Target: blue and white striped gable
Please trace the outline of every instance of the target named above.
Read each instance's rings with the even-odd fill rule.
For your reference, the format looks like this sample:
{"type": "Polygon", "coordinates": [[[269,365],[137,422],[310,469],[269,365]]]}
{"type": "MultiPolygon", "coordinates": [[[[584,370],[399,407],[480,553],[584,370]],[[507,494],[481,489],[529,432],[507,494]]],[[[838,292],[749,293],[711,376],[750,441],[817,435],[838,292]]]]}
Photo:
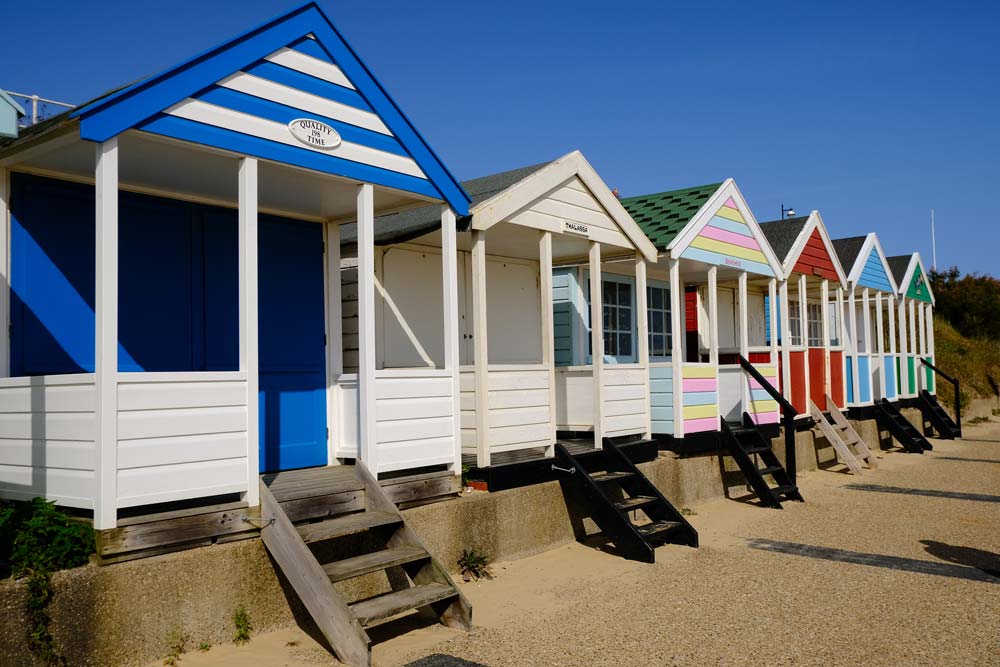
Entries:
{"type": "Polygon", "coordinates": [[[469,197],[317,6],[311,2],[179,66],[78,109],[74,115],[80,119],[81,138],[102,142],[131,128],[367,182],[446,201],[460,216],[467,213],[469,197]]]}
{"type": "Polygon", "coordinates": [[[884,255],[877,237],[874,233],[869,233],[863,246],[859,253],[849,279],[856,285],[894,294],[896,290],[896,284],[884,255]]]}

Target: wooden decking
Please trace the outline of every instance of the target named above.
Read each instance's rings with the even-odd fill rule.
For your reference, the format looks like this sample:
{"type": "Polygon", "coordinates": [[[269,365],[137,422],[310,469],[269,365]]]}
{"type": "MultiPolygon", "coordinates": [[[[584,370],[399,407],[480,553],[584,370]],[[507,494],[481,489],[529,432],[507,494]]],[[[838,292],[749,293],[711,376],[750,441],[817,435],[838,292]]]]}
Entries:
{"type": "MultiPolygon", "coordinates": [[[[182,505],[158,507],[155,512],[141,513],[122,518],[116,528],[99,532],[97,541],[99,562],[105,564],[258,536],[262,525],[260,507],[249,508],[244,501],[209,499],[205,504],[187,502],[182,505]]],[[[309,519],[328,518],[363,510],[366,502],[365,482],[352,464],[268,473],[260,477],[292,522],[309,519]]],[[[446,469],[398,475],[378,482],[386,495],[400,509],[454,497],[460,489],[459,478],[446,469]]]]}
{"type": "MultiPolygon", "coordinates": [[[[554,458],[546,456],[546,448],[530,448],[499,453],[491,455],[491,467],[516,464],[554,458]]],[[[584,438],[562,438],[558,441],[574,455],[588,453],[596,450],[592,439],[584,438]]],[[[463,453],[462,458],[463,465],[475,468],[477,463],[476,454],[463,453]]]]}

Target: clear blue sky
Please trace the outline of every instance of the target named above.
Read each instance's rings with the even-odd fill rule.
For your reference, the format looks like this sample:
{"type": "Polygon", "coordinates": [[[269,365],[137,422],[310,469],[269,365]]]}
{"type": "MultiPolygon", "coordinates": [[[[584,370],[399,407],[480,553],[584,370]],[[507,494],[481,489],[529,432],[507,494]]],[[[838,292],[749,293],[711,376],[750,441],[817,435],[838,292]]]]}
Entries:
{"type": "MultiPolygon", "coordinates": [[[[359,0],[350,2],[322,1],[322,6],[458,177],[464,179],[550,159],[580,148],[609,184],[629,196],[735,178],[760,221],[777,218],[782,202],[801,212],[819,208],[835,238],[876,231],[889,255],[918,250],[930,264],[929,211],[936,208],[939,267],[956,264],[963,270],[1000,274],[1000,48],[1000,8],[996,2],[830,2],[774,2],[574,1],[432,2],[359,0]]],[[[109,0],[97,2],[10,3],[4,10],[3,42],[7,56],[0,87],[80,103],[108,89],[163,69],[300,3],[257,0],[143,3],[109,0]]]]}

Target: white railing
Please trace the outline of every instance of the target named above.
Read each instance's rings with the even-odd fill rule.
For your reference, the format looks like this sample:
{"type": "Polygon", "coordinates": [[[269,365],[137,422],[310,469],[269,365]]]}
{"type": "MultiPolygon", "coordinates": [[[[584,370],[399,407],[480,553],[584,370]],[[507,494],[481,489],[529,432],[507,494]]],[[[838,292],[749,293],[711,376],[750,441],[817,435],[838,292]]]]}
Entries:
{"type": "Polygon", "coordinates": [[[24,118],[19,121],[19,127],[27,127],[52,116],[56,115],[67,109],[74,109],[75,105],[61,102],[41,97],[37,95],[28,95],[9,91],[5,91],[8,95],[16,101],[23,100],[24,105],[29,109],[24,118]],[[49,113],[48,105],[60,107],[56,113],[49,113]]]}
{"type": "MultiPolygon", "coordinates": [[[[552,446],[552,408],[550,404],[549,372],[547,366],[540,364],[501,365],[489,365],[487,372],[488,395],[487,400],[487,440],[490,452],[495,453],[523,449],[547,447],[552,446]]],[[[478,454],[478,441],[476,429],[476,404],[474,367],[466,366],[461,369],[461,402],[462,448],[464,453],[478,454]]]]}

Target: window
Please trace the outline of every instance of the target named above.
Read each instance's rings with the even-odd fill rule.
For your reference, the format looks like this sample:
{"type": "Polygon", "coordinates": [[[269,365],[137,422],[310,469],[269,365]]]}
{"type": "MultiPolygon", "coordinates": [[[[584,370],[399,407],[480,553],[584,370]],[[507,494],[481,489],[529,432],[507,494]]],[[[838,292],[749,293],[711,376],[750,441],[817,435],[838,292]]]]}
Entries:
{"type": "Polygon", "coordinates": [[[840,311],[836,302],[832,302],[828,304],[830,344],[833,347],[839,347],[841,343],[840,339],[841,325],[839,317],[840,311]]]}
{"type": "Polygon", "coordinates": [[[807,306],[807,325],[808,347],[823,347],[822,322],[822,305],[818,303],[809,303],[807,306]]]}
{"type": "MultiPolygon", "coordinates": [[[[635,332],[633,285],[633,278],[626,276],[607,275],[602,280],[604,351],[605,357],[613,357],[619,362],[631,364],[635,359],[634,330],[635,332]]],[[[593,353],[590,336],[590,327],[588,321],[587,334],[587,355],[592,358],[593,353]]],[[[589,277],[585,282],[585,292],[588,316],[590,307],[589,298],[589,277]]]]}
{"type": "Polygon", "coordinates": [[[790,345],[795,346],[802,345],[802,330],[801,313],[798,300],[789,300],[789,311],[788,316],[790,335],[790,345]]]}
{"type": "Polygon", "coordinates": [[[668,288],[650,284],[647,288],[647,313],[649,329],[649,353],[651,357],[661,357],[670,356],[672,348],[670,314],[670,293],[668,288]]]}

